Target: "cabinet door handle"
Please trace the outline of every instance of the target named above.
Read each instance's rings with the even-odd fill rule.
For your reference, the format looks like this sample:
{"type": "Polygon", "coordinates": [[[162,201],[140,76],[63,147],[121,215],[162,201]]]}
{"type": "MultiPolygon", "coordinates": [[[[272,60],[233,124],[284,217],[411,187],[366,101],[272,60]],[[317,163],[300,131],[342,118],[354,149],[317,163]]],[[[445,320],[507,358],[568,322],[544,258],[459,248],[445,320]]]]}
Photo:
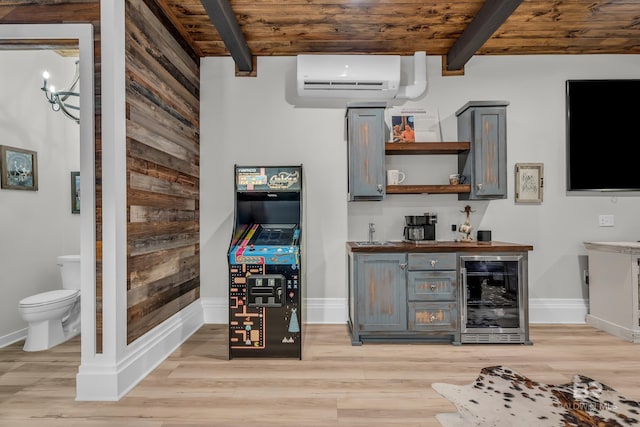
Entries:
{"type": "Polygon", "coordinates": [[[481,183],[479,183],[476,185],[477,189],[478,190],[482,190],[483,188],[483,184],[481,183]]]}
{"type": "Polygon", "coordinates": [[[433,258],[430,262],[431,266],[434,267],[435,267],[438,262],[438,260],[434,259],[433,258]]]}
{"type": "Polygon", "coordinates": [[[431,290],[434,291],[436,290],[436,286],[435,284],[431,284],[430,287],[431,290]]]}
{"type": "Polygon", "coordinates": [[[433,314],[432,315],[431,313],[430,320],[432,323],[436,320],[436,316],[433,314]]]}
{"type": "Polygon", "coordinates": [[[404,270],[406,268],[407,264],[408,263],[401,263],[399,264],[400,268],[404,270]]]}
{"type": "Polygon", "coordinates": [[[379,184],[377,186],[377,190],[379,193],[383,193],[383,185],[379,184]]]}

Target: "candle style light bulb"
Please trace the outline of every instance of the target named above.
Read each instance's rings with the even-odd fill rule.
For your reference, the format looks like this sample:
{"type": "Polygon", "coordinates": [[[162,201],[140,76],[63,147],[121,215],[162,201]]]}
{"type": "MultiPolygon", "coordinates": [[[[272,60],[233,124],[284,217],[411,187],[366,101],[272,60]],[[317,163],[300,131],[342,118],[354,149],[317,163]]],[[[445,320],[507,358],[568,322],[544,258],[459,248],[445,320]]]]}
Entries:
{"type": "Polygon", "coordinates": [[[42,74],[44,81],[43,86],[43,90],[47,90],[48,82],[48,78],[49,80],[50,75],[46,69],[42,74]]]}
{"type": "Polygon", "coordinates": [[[56,89],[54,85],[51,85],[50,87],[50,91],[53,95],[54,94],[56,93],[56,89]]]}

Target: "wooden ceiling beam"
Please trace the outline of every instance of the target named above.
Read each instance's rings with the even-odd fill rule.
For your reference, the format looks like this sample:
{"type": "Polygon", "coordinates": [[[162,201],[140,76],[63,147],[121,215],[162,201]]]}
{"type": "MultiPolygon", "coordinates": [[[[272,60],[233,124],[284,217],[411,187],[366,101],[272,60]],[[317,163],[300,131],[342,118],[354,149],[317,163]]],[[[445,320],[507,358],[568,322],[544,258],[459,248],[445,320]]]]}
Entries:
{"type": "Polygon", "coordinates": [[[202,0],[202,3],[208,15],[221,37],[227,49],[234,60],[239,71],[248,73],[253,70],[253,65],[252,56],[238,22],[228,0],[202,0]]]}
{"type": "Polygon", "coordinates": [[[466,63],[474,54],[494,33],[498,29],[524,0],[487,0],[472,21],[463,32],[448,52],[446,58],[446,69],[450,71],[462,69],[466,63]]]}

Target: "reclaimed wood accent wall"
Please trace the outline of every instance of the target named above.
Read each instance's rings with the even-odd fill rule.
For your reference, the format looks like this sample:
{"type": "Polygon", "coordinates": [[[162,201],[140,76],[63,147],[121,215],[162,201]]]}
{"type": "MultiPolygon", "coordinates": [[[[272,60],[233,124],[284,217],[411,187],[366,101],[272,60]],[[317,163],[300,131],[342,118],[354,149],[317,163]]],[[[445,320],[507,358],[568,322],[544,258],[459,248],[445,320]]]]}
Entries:
{"type": "MultiPolygon", "coordinates": [[[[96,353],[102,353],[102,194],[101,188],[102,170],[101,103],[101,61],[100,0],[66,0],[47,1],[18,0],[6,2],[0,2],[0,24],[51,24],[74,23],[91,23],[94,28],[94,59],[95,157],[96,243],[96,353]]],[[[63,41],[60,46],[53,44],[51,40],[33,40],[29,43],[22,43],[24,48],[45,49],[50,49],[58,47],[68,47],[68,42],[63,41]]]]}
{"type": "Polygon", "coordinates": [[[127,194],[128,222],[127,236],[128,252],[127,305],[127,343],[131,343],[160,323],[198,299],[200,295],[199,234],[199,60],[152,0],[127,0],[125,32],[126,68],[127,194]]]}

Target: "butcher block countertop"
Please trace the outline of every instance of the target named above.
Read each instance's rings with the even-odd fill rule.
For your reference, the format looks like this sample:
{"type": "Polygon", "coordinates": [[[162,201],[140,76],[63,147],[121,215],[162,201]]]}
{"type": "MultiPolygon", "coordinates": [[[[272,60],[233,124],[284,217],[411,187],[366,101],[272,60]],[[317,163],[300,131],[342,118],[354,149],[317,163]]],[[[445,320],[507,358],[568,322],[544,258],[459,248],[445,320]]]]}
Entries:
{"type": "Polygon", "coordinates": [[[521,244],[494,241],[486,242],[480,242],[474,241],[468,242],[440,241],[424,243],[412,243],[400,241],[385,241],[378,244],[372,245],[365,242],[347,242],[347,247],[351,252],[358,253],[398,253],[402,252],[423,253],[446,252],[517,252],[532,251],[534,246],[521,244]]]}

